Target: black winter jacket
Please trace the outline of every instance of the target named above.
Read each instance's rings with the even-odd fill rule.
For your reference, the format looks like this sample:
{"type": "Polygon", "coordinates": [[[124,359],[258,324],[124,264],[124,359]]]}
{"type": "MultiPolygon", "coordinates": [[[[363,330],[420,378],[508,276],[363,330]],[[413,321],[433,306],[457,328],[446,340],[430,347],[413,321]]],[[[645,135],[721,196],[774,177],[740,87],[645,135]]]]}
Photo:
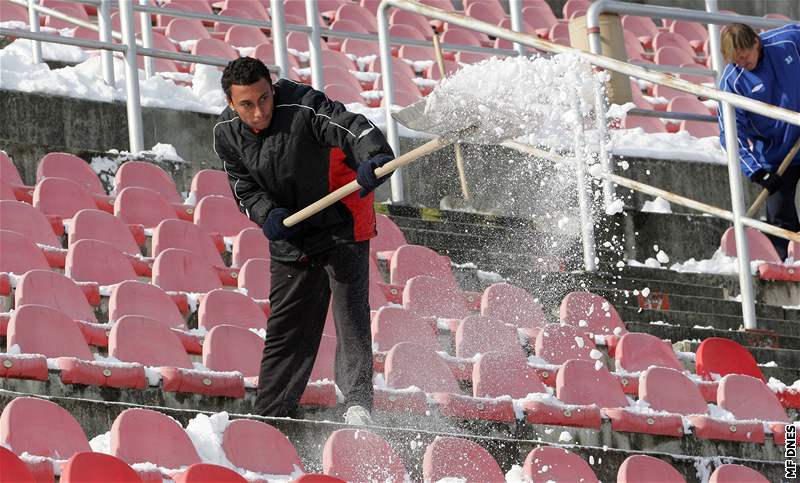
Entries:
{"type": "MultiPolygon", "coordinates": [[[[273,208],[282,207],[295,212],[354,179],[358,164],[380,153],[393,154],[382,132],[363,116],[348,112],[341,103],[328,99],[325,94],[308,86],[284,79],[274,84],[274,109],[270,127],[255,134],[229,106],[223,111],[213,129],[214,148],[228,176],[231,188],[240,210],[260,226],[273,208]]],[[[287,240],[270,242],[271,259],[281,261],[296,261],[325,252],[336,244],[367,240],[375,236],[375,219],[372,194],[360,199],[358,191],[299,224],[300,232],[287,240]]]]}

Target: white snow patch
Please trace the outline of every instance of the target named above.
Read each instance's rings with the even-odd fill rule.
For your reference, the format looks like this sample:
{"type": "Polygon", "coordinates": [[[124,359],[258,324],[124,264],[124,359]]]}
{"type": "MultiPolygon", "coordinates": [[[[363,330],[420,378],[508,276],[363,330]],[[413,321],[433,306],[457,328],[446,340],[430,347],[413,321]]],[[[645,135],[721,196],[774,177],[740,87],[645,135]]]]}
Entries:
{"type": "Polygon", "coordinates": [[[645,201],[641,211],[646,212],[659,213],[663,213],[667,214],[672,213],[671,207],[670,203],[666,200],[660,197],[656,197],[653,201],[645,201]]]}

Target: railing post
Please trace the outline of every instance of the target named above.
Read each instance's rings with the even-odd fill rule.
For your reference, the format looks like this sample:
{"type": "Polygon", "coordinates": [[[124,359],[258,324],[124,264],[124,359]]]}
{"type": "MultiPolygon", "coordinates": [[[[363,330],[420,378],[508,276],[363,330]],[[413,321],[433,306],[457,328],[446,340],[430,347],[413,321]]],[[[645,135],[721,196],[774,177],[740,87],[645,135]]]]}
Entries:
{"type": "MultiPolygon", "coordinates": [[[[385,0],[379,5],[377,15],[380,53],[382,70],[381,77],[384,94],[383,101],[385,103],[386,133],[388,141],[395,154],[399,155],[400,147],[397,123],[392,116],[393,92],[393,83],[388,15],[389,4],[385,0]]],[[[390,180],[392,202],[400,203],[405,201],[403,177],[403,167],[395,171],[390,180]]]]}
{"type": "MultiPolygon", "coordinates": [[[[152,48],[152,35],[151,16],[149,12],[140,12],[140,16],[142,37],[142,46],[145,48],[152,48]]],[[[143,61],[145,76],[146,80],[150,78],[155,74],[154,62],[155,64],[155,59],[150,56],[143,56],[143,61]]],[[[138,0],[140,5],[148,5],[148,0],[138,0]]]]}
{"type": "MultiPolygon", "coordinates": [[[[102,42],[112,43],[110,15],[110,0],[101,0],[97,13],[99,28],[99,40],[102,42]]],[[[104,82],[111,87],[115,86],[115,80],[113,52],[103,49],[101,51],[101,62],[104,82]]]]}
{"type": "Polygon", "coordinates": [[[583,118],[581,114],[579,94],[576,92],[573,104],[577,118],[575,129],[574,160],[576,172],[582,242],[584,267],[587,272],[593,272],[597,269],[594,233],[594,221],[592,213],[590,192],[591,184],[587,182],[586,162],[585,158],[587,154],[586,141],[583,122],[583,118]]]}
{"type": "MultiPolygon", "coordinates": [[[[725,66],[722,57],[720,47],[720,27],[718,24],[708,23],[709,47],[712,63],[712,69],[716,71],[716,81],[719,81],[722,75],[725,66]]],[[[711,13],[718,13],[718,0],[706,0],[706,10],[711,13]]]]}
{"type": "MultiPolygon", "coordinates": [[[[38,0],[28,0],[29,27],[30,31],[36,33],[40,32],[39,21],[39,14],[35,7],[39,3],[38,0]]],[[[33,63],[38,64],[43,62],[42,49],[41,42],[33,40],[31,42],[33,63]]]]}
{"type": "Polygon", "coordinates": [[[275,59],[279,68],[281,69],[281,77],[289,78],[289,65],[286,38],[284,11],[282,0],[270,0],[271,12],[270,11],[272,25],[271,32],[271,38],[274,48],[275,59]]]}
{"type": "Polygon", "coordinates": [[[738,142],[738,137],[734,107],[727,102],[723,102],[722,106],[729,179],[736,246],[743,320],[745,329],[757,329],[750,262],[749,245],[744,226],[741,219],[745,212],[739,157],[738,142]]]}
{"type": "MultiPolygon", "coordinates": [[[[522,0],[509,0],[509,7],[511,19],[512,30],[518,32],[524,32],[522,10],[522,0]]],[[[526,55],[526,46],[516,42],[512,44],[515,51],[516,50],[520,56],[526,55]]]]}
{"type": "Polygon", "coordinates": [[[319,18],[317,0],[305,0],[306,8],[307,24],[312,30],[308,38],[312,85],[315,89],[322,91],[324,88],[324,77],[322,61],[319,18]]]}
{"type": "Polygon", "coordinates": [[[131,153],[137,153],[144,150],[143,136],[138,73],[136,54],[137,50],[134,25],[135,18],[133,9],[132,0],[120,0],[119,7],[123,42],[126,46],[125,57],[125,80],[126,86],[128,133],[131,153]]]}

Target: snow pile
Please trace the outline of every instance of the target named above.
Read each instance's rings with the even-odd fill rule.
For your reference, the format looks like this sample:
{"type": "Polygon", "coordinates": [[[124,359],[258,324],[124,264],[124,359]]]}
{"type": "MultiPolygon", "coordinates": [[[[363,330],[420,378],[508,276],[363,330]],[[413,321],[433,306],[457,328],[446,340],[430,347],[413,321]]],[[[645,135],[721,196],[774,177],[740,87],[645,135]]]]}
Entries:
{"type": "MultiPolygon", "coordinates": [[[[40,42],[43,60],[54,60],[64,62],[81,62],[89,58],[89,54],[79,47],[75,46],[44,42],[40,42]]],[[[5,48],[24,56],[32,56],[32,41],[27,39],[17,39],[5,48]]],[[[66,37],[74,37],[75,28],[55,29],[43,26],[39,28],[41,33],[54,34],[66,37]]],[[[2,26],[6,28],[20,28],[28,31],[27,25],[17,22],[2,22],[2,26]]]]}
{"type": "Polygon", "coordinates": [[[656,197],[653,201],[645,201],[644,205],[641,211],[644,212],[660,213],[664,213],[668,214],[672,212],[670,203],[664,199],[660,197],[656,197]]]}
{"type": "Polygon", "coordinates": [[[610,131],[610,137],[608,145],[609,151],[615,155],[633,157],[693,161],[697,161],[715,164],[726,164],[726,156],[721,147],[718,137],[695,138],[686,131],[680,131],[676,133],[658,133],[648,134],[641,128],[610,131]]]}
{"type": "MultiPolygon", "coordinates": [[[[705,260],[697,260],[692,258],[683,263],[675,263],[669,269],[678,272],[708,273],[715,274],[738,274],[738,261],[736,257],[725,256],[719,248],[714,254],[711,259],[705,260]]],[[[750,264],[751,270],[751,274],[756,275],[759,266],[765,261],[757,260],[751,260],[750,264]]]]}

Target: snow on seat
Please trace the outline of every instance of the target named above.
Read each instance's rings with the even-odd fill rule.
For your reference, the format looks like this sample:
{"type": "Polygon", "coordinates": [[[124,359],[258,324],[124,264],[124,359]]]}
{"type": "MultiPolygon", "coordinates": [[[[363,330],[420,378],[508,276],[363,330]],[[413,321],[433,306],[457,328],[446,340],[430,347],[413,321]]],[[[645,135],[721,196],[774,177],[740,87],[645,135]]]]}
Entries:
{"type": "Polygon", "coordinates": [[[122,366],[95,361],[92,353],[79,326],[69,317],[55,309],[39,305],[24,305],[17,308],[11,318],[8,328],[8,347],[18,346],[23,354],[40,354],[48,358],[57,358],[57,365],[61,371],[61,381],[66,384],[80,384],[116,387],[125,387],[141,389],[145,388],[145,375],[142,366],[130,365],[122,366]]]}
{"type": "Polygon", "coordinates": [[[450,332],[455,332],[459,321],[469,315],[466,302],[457,287],[448,281],[430,276],[420,275],[412,278],[406,282],[402,294],[402,304],[405,309],[409,310],[422,317],[434,317],[447,319],[450,332]]]}
{"type": "Polygon", "coordinates": [[[469,359],[479,354],[491,351],[509,353],[522,353],[522,348],[519,344],[516,327],[506,323],[498,318],[481,315],[474,315],[464,318],[457,328],[455,335],[455,353],[456,357],[469,359]]]}
{"type": "Polygon", "coordinates": [[[348,481],[376,481],[396,483],[404,482],[407,477],[403,461],[388,442],[380,436],[366,429],[339,429],[330,434],[323,447],[322,460],[322,466],[324,474],[348,481]]]}
{"type": "Polygon", "coordinates": [[[133,186],[125,188],[118,192],[114,205],[114,215],[127,224],[140,224],[147,228],[154,228],[163,220],[179,218],[176,211],[164,197],[156,191],[146,188],[133,186]]]}
{"type": "MultiPolygon", "coordinates": [[[[28,271],[34,269],[50,269],[49,265],[45,256],[36,244],[24,236],[16,232],[2,229],[0,229],[0,244],[3,248],[0,252],[0,272],[19,274],[23,274],[28,271]]],[[[8,295],[11,293],[5,293],[2,295],[8,295]]]]}
{"type": "Polygon", "coordinates": [[[757,471],[746,466],[735,464],[723,464],[715,469],[709,478],[708,483],[769,483],[769,480],[757,471]]]}
{"type": "Polygon", "coordinates": [[[683,371],[683,366],[678,359],[670,343],[650,334],[629,332],[623,335],[616,346],[614,355],[617,371],[625,371],[619,380],[627,394],[638,394],[638,378],[636,374],[627,375],[624,373],[637,373],[645,370],[651,366],[665,367],[683,371]]]}
{"type": "Polygon", "coordinates": [[[383,372],[387,351],[400,342],[412,342],[437,351],[442,350],[436,336],[436,328],[433,320],[421,317],[412,312],[401,307],[391,306],[384,306],[379,309],[372,318],[371,324],[374,370],[383,372]]]}
{"type": "Polygon", "coordinates": [[[105,188],[97,175],[86,161],[72,154],[60,152],[52,152],[42,157],[38,164],[36,174],[37,184],[45,178],[55,177],[68,179],[75,182],[91,196],[98,209],[110,212],[113,205],[113,197],[107,195],[105,188]]]}
{"type": "Polygon", "coordinates": [[[244,397],[244,384],[241,374],[193,370],[193,365],[178,336],[164,324],[148,317],[129,315],[120,318],[111,330],[109,337],[109,355],[125,362],[134,362],[150,367],[159,367],[163,383],[163,390],[169,392],[190,392],[217,396],[244,397]]]}
{"type": "Polygon", "coordinates": [[[547,446],[539,446],[528,453],[523,465],[523,476],[531,481],[537,481],[543,479],[555,481],[591,483],[600,483],[597,477],[587,462],[577,454],[571,452],[567,449],[547,446]]]}
{"type": "Polygon", "coordinates": [[[731,374],[740,374],[754,377],[766,382],[762,372],[753,356],[744,346],[730,339],[714,337],[710,337],[703,340],[697,348],[695,366],[696,373],[709,381],[731,374]]]}
{"type": "Polygon", "coordinates": [[[463,438],[438,436],[426,448],[423,458],[422,469],[424,481],[438,481],[444,479],[459,479],[463,481],[505,481],[505,476],[498,464],[489,452],[477,443],[463,438]]]}
{"type": "Polygon", "coordinates": [[[57,216],[63,219],[70,219],[79,211],[83,209],[94,209],[99,208],[90,194],[72,179],[48,177],[38,181],[33,193],[32,205],[47,216],[57,216]]]}
{"type": "Polygon", "coordinates": [[[596,347],[593,341],[588,338],[583,330],[573,326],[561,324],[549,324],[540,330],[534,344],[534,351],[537,356],[549,364],[559,365],[571,359],[592,360],[591,354],[596,347]]]}
{"type": "Polygon", "coordinates": [[[240,268],[249,260],[255,258],[269,258],[270,256],[268,240],[261,229],[256,227],[242,229],[233,239],[232,256],[232,267],[240,268]]]}
{"type": "Polygon", "coordinates": [[[174,418],[153,410],[140,408],[131,408],[123,411],[118,415],[111,426],[110,435],[110,453],[131,465],[148,462],[162,468],[173,469],[190,466],[197,463],[201,463],[201,459],[188,435],[180,424],[174,418]]]}
{"type": "Polygon", "coordinates": [[[96,240],[84,239],[76,242],[69,247],[65,267],[65,274],[77,282],[94,282],[102,286],[115,284],[127,280],[137,280],[137,274],[132,265],[129,258],[109,243],[96,240]]]}
{"type": "Polygon", "coordinates": [[[236,467],[263,474],[278,475],[289,475],[295,473],[298,469],[303,471],[304,467],[293,444],[283,433],[274,427],[264,422],[247,419],[238,419],[229,423],[222,436],[222,448],[229,461],[236,467]]]}
{"type": "Polygon", "coordinates": [[[784,438],[785,424],[791,422],[779,399],[764,382],[754,377],[738,374],[728,374],[722,378],[719,384],[717,398],[718,405],[733,414],[736,418],[744,420],[757,420],[767,422],[772,430],[775,444],[783,444],[784,438]]]}
{"type": "Polygon", "coordinates": [[[481,299],[481,315],[498,318],[507,323],[512,324],[524,330],[529,339],[535,339],[538,332],[546,323],[541,304],[528,292],[522,288],[503,282],[490,285],[483,292],[481,299]]]}
{"type": "Polygon", "coordinates": [[[54,231],[53,226],[46,216],[30,204],[18,201],[4,200],[0,202],[0,229],[13,231],[19,233],[40,246],[51,268],[63,268],[67,251],[61,247],[61,242],[54,231]]]}
{"type": "MultiPolygon", "coordinates": [[[[0,445],[0,466],[3,470],[3,481],[18,483],[36,483],[33,474],[26,464],[15,454],[4,446],[0,445]]],[[[49,481],[53,480],[52,468],[50,472],[43,476],[49,481]]],[[[0,16],[0,19],[4,19],[5,11],[4,16],[0,16]]],[[[15,6],[15,4],[8,4],[11,6],[15,6]]],[[[48,467],[51,464],[47,463],[48,467]]],[[[62,481],[64,481],[62,476],[62,481]]]]}
{"type": "Polygon", "coordinates": [[[161,221],[155,229],[153,233],[151,248],[153,257],[157,257],[164,250],[172,248],[180,249],[192,252],[199,256],[214,267],[224,285],[235,286],[238,275],[238,270],[226,266],[220,253],[221,249],[225,245],[221,240],[218,245],[204,229],[190,222],[183,220],[171,219],[161,221]]]}
{"type": "Polygon", "coordinates": [[[246,381],[252,385],[256,385],[259,377],[260,366],[264,345],[264,339],[248,329],[231,325],[223,324],[214,327],[209,331],[205,338],[202,349],[203,365],[213,371],[226,372],[238,371],[242,374],[246,381]]]}
{"type": "Polygon", "coordinates": [[[221,324],[228,324],[244,328],[267,329],[267,317],[263,310],[248,296],[235,291],[231,291],[223,289],[215,289],[203,296],[198,309],[198,326],[207,330],[221,324]]]}
{"type": "Polygon", "coordinates": [[[376,224],[377,236],[370,241],[370,250],[378,260],[390,261],[395,250],[401,246],[408,244],[404,234],[400,229],[388,216],[378,213],[376,216],[376,224]]]}
{"type": "Polygon", "coordinates": [[[632,455],[625,459],[618,469],[617,476],[617,483],[686,483],[686,481],[675,468],[668,463],[657,458],[645,455],[632,455]]]}
{"type": "Polygon", "coordinates": [[[114,182],[114,187],[116,194],[128,187],[138,187],[147,188],[157,192],[169,203],[173,206],[178,216],[182,219],[192,222],[193,216],[193,207],[184,205],[171,176],[160,167],[152,163],[140,161],[127,161],[120,166],[115,175],[114,182]]]}
{"type": "Polygon", "coordinates": [[[209,169],[199,170],[193,177],[190,188],[190,200],[194,200],[191,204],[197,205],[205,196],[216,195],[234,199],[227,176],[224,171],[209,169]]]}
{"type": "Polygon", "coordinates": [[[133,483],[139,483],[143,481],[135,470],[122,460],[112,455],[96,452],[87,451],[74,454],[67,462],[62,465],[62,470],[59,481],[61,483],[79,483],[99,481],[133,483]]]}
{"type": "Polygon", "coordinates": [[[269,298],[270,288],[270,260],[265,258],[253,258],[246,261],[239,270],[239,275],[237,279],[237,283],[239,290],[246,290],[246,294],[250,297],[256,300],[265,300],[269,298]]]}
{"type": "Polygon", "coordinates": [[[220,196],[211,195],[203,198],[197,205],[194,214],[194,223],[200,226],[209,232],[218,233],[226,237],[231,237],[236,236],[242,229],[254,227],[258,228],[256,224],[251,221],[243,214],[238,209],[235,202],[229,198],[220,196]]]}
{"type": "Polygon", "coordinates": [[[680,124],[679,130],[690,132],[688,133],[697,138],[715,137],[720,135],[718,124],[713,122],[709,122],[689,120],[683,120],[680,124]]]}
{"type": "Polygon", "coordinates": [[[196,293],[205,293],[218,288],[222,288],[222,283],[217,272],[211,264],[201,256],[186,250],[170,248],[160,253],[155,260],[152,273],[152,283],[166,291],[178,291],[196,293]]]}
{"type": "MultiPolygon", "coordinates": [[[[765,262],[758,266],[759,273],[759,277],[764,280],[777,281],[786,281],[795,282],[800,281],[800,270],[796,267],[783,265],[783,262],[769,239],[765,234],[752,228],[746,227],[746,232],[750,253],[750,261],[759,260],[765,262]]],[[[732,227],[725,231],[720,242],[720,248],[725,256],[737,257],[735,238],[735,234],[732,227]]]]}
{"type": "MultiPolygon", "coordinates": [[[[0,184],[6,184],[8,189],[14,194],[14,198],[4,196],[2,199],[16,200],[31,203],[34,190],[34,187],[25,185],[22,180],[19,172],[13,162],[4,151],[0,150],[0,184]]],[[[8,2],[4,2],[4,9],[3,14],[6,13],[5,8],[13,9],[16,5],[8,2]]],[[[26,11],[26,18],[25,22],[27,22],[27,8],[26,11]]]]}
{"type": "Polygon", "coordinates": [[[124,253],[136,256],[142,255],[140,247],[145,244],[144,226],[138,224],[128,225],[119,218],[109,213],[95,209],[82,209],[76,213],[72,220],[68,237],[69,245],[73,244],[79,240],[86,239],[100,240],[109,243],[124,253]]]}
{"type": "Polygon", "coordinates": [[[693,427],[692,431],[695,436],[702,439],[725,440],[747,442],[764,442],[764,433],[762,425],[756,422],[723,420],[712,417],[703,395],[697,385],[684,374],[678,370],[661,367],[651,367],[641,375],[639,387],[639,400],[647,403],[652,409],[686,416],[693,427]]]}
{"type": "Polygon", "coordinates": [[[585,405],[597,405],[611,421],[611,426],[614,431],[643,433],[679,437],[683,435],[683,426],[681,416],[674,414],[657,414],[652,411],[646,412],[638,411],[631,407],[618,381],[606,368],[585,360],[570,360],[565,363],[558,372],[556,384],[556,394],[558,399],[566,404],[585,405]]]}
{"type": "MultiPolygon", "coordinates": [[[[396,345],[387,354],[384,373],[387,386],[392,389],[406,389],[413,386],[430,395],[443,416],[465,419],[478,419],[503,422],[512,422],[516,418],[511,399],[491,399],[477,398],[462,394],[455,376],[444,359],[431,349],[417,344],[404,342],[396,345]]],[[[420,407],[409,401],[408,410],[414,412],[428,408],[420,407]]],[[[416,397],[413,392],[408,391],[409,397],[416,397]]],[[[397,393],[398,399],[403,396],[397,393]]]]}
{"type": "Polygon", "coordinates": [[[537,393],[546,393],[546,389],[533,368],[528,365],[523,353],[513,354],[498,352],[485,352],[473,366],[472,381],[473,396],[481,398],[494,398],[509,396],[515,399],[525,398],[528,394],[537,393]]]}
{"type": "Polygon", "coordinates": [[[613,356],[613,351],[617,338],[628,332],[621,318],[613,305],[601,296],[588,292],[577,291],[567,294],[562,301],[559,308],[559,317],[562,322],[580,328],[585,332],[597,336],[604,336],[610,352],[613,356]]]}

